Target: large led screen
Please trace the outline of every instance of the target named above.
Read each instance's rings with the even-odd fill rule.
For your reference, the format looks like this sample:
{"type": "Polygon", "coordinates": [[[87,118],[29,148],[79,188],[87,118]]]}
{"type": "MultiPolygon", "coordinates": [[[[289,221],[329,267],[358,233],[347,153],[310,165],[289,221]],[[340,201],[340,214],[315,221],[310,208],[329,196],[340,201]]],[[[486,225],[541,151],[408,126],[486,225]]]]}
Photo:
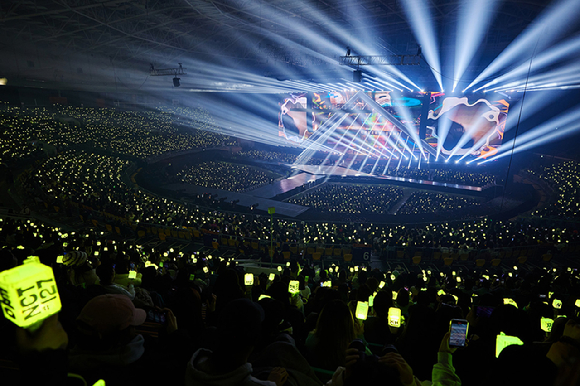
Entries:
{"type": "Polygon", "coordinates": [[[488,94],[464,96],[447,96],[442,93],[431,93],[429,112],[426,118],[426,132],[425,141],[435,148],[440,148],[442,153],[446,155],[462,155],[469,154],[484,158],[488,157],[496,153],[498,147],[502,144],[509,104],[500,94],[488,94]]]}
{"type": "Polygon", "coordinates": [[[367,103],[361,99],[353,100],[358,91],[350,90],[304,93],[283,95],[280,99],[280,107],[278,123],[280,129],[279,133],[289,141],[301,143],[305,141],[320,129],[324,127],[326,122],[335,114],[345,116],[337,127],[332,128],[332,133],[324,145],[340,151],[346,147],[351,148],[360,148],[366,151],[370,148],[380,149],[384,150],[395,147],[413,146],[406,133],[401,133],[401,124],[410,132],[418,133],[414,137],[419,138],[419,130],[421,119],[421,112],[424,94],[404,94],[387,91],[369,92],[365,93],[375,102],[367,103]]]}

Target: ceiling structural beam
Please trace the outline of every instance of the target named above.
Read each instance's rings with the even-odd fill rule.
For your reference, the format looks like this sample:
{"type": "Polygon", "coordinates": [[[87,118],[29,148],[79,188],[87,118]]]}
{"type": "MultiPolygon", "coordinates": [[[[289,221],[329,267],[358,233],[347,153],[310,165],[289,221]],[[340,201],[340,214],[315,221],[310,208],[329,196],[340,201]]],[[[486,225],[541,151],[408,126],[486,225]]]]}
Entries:
{"type": "MultiPolygon", "coordinates": [[[[34,17],[53,15],[70,12],[71,11],[76,11],[88,9],[98,7],[119,5],[119,4],[131,2],[133,0],[115,0],[113,1],[101,2],[82,6],[74,7],[68,7],[52,10],[31,14],[26,14],[7,17],[0,19],[0,21],[5,22],[14,20],[27,19],[34,17]]],[[[63,3],[59,5],[64,5],[63,3]]]]}
{"type": "Polygon", "coordinates": [[[369,65],[420,65],[420,55],[398,55],[392,54],[394,55],[361,56],[340,56],[338,62],[341,65],[350,65],[354,66],[369,65]]]}

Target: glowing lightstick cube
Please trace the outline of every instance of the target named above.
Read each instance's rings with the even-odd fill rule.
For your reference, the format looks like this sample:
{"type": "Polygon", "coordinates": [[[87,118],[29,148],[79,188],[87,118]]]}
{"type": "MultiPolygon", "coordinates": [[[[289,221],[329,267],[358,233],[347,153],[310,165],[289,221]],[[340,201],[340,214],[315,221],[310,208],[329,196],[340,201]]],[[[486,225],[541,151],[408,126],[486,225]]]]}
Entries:
{"type": "Polygon", "coordinates": [[[364,320],[368,319],[367,318],[368,311],[369,305],[367,302],[364,302],[358,301],[357,306],[355,313],[357,319],[364,320]]]}
{"type": "Polygon", "coordinates": [[[388,313],[388,320],[389,326],[399,328],[401,323],[401,309],[394,307],[390,307],[388,313]]]}
{"type": "Polygon", "coordinates": [[[253,285],[254,281],[254,277],[252,273],[246,273],[245,276],[245,285],[249,286],[253,285]]]}
{"type": "Polygon", "coordinates": [[[61,309],[61,303],[52,269],[45,265],[41,264],[37,256],[29,256],[22,265],[0,273],[0,302],[5,317],[20,327],[34,329],[41,327],[39,322],[56,313],[61,309]]]}
{"type": "Polygon", "coordinates": [[[580,299],[577,299],[575,302],[575,307],[576,307],[580,308],[580,299]]]}
{"type": "Polygon", "coordinates": [[[130,272],[129,270],[128,277],[130,279],[135,279],[136,277],[137,272],[132,270],[130,272]]]}
{"type": "Polygon", "coordinates": [[[396,300],[397,296],[397,291],[392,291],[392,299],[395,300],[396,300]]]}
{"type": "Polygon", "coordinates": [[[504,305],[512,305],[518,308],[517,302],[510,298],[504,298],[503,301],[504,305]]]}
{"type": "Polygon", "coordinates": [[[555,309],[561,309],[562,305],[562,301],[559,299],[554,299],[552,304],[555,309]]]}
{"type": "Polygon", "coordinates": [[[299,292],[299,281],[293,280],[292,279],[289,283],[289,293],[294,294],[300,293],[299,292]]]}
{"type": "Polygon", "coordinates": [[[379,288],[381,289],[385,286],[385,282],[383,281],[382,280],[379,284],[379,288]]]}
{"type": "Polygon", "coordinates": [[[507,347],[511,345],[523,345],[524,343],[518,337],[506,335],[502,332],[498,335],[497,334],[496,343],[496,358],[498,358],[502,350],[507,347]]]}
{"type": "Polygon", "coordinates": [[[546,332],[550,332],[554,321],[553,320],[553,319],[542,317],[541,320],[541,329],[546,332]]]}
{"type": "Polygon", "coordinates": [[[203,268],[203,272],[207,274],[209,271],[208,267],[206,266],[204,267],[203,268]]]}
{"type": "Polygon", "coordinates": [[[275,275],[274,273],[270,273],[269,276],[269,281],[273,281],[275,279],[275,275]]]}
{"type": "Polygon", "coordinates": [[[277,269],[280,273],[282,271],[282,267],[280,266],[278,266],[277,269]]]}
{"type": "Polygon", "coordinates": [[[332,287],[332,282],[330,281],[324,281],[322,285],[324,287],[330,287],[328,288],[332,287]]]}

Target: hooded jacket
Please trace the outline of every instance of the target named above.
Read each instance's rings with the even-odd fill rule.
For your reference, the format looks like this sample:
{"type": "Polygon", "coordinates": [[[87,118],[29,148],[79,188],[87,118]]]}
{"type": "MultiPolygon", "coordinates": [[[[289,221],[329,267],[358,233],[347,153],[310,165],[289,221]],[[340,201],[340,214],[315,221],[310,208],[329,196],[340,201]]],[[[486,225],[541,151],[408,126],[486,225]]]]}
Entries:
{"type": "Polygon", "coordinates": [[[192,357],[187,366],[185,380],[186,386],[236,386],[276,386],[275,382],[260,380],[252,376],[252,367],[249,362],[227,373],[221,374],[210,374],[209,358],[213,353],[209,350],[202,348],[195,352],[192,357]]]}

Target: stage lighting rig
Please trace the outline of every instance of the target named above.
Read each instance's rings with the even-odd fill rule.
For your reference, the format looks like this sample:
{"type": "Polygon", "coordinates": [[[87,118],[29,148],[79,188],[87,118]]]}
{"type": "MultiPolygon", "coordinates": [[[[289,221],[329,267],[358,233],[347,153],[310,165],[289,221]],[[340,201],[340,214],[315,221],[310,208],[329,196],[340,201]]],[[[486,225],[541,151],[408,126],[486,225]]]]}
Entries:
{"type": "Polygon", "coordinates": [[[175,68],[157,69],[155,69],[153,64],[150,64],[150,76],[174,76],[174,79],[178,75],[186,75],[185,68],[182,67],[182,63],[178,63],[179,67],[175,68]]]}
{"type": "Polygon", "coordinates": [[[364,56],[339,56],[339,64],[342,65],[361,66],[366,65],[392,65],[396,66],[403,65],[419,65],[421,55],[419,51],[418,55],[398,55],[394,54],[388,55],[364,56]]]}

